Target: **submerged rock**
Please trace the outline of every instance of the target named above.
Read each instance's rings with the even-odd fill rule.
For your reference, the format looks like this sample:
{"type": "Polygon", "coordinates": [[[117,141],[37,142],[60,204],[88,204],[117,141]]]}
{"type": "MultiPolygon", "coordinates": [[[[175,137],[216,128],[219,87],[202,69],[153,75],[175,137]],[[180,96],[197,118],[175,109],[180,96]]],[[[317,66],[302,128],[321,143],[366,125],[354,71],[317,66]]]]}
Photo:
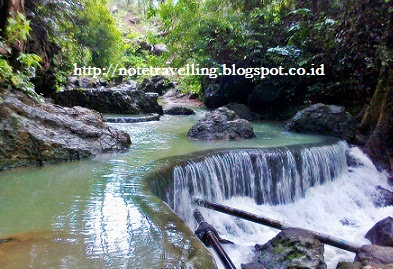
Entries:
{"type": "Polygon", "coordinates": [[[346,112],[344,107],[332,105],[327,105],[319,103],[311,106],[298,112],[286,125],[286,130],[296,132],[329,135],[344,139],[350,142],[355,137],[356,123],[354,119],[350,114],[346,112]]]}
{"type": "Polygon", "coordinates": [[[392,217],[388,217],[378,222],[369,230],[365,236],[365,238],[369,240],[372,244],[383,246],[388,246],[393,247],[393,219],[392,217]]]}
{"type": "Polygon", "coordinates": [[[187,136],[189,139],[200,140],[239,140],[244,139],[251,138],[255,137],[252,126],[249,122],[245,120],[240,118],[235,112],[225,107],[222,107],[206,114],[205,117],[200,120],[188,131],[187,136]]]}
{"type": "Polygon", "coordinates": [[[164,110],[164,114],[173,115],[193,115],[196,113],[191,108],[176,106],[177,107],[172,107],[168,109],[164,110]]]}
{"type": "Polygon", "coordinates": [[[255,247],[255,251],[254,262],[247,264],[242,264],[241,269],[263,269],[267,268],[282,269],[291,268],[314,269],[325,269],[327,267],[324,261],[324,245],[311,234],[303,229],[291,228],[282,231],[275,237],[263,246],[257,245],[255,247]]]}
{"type": "Polygon", "coordinates": [[[67,107],[80,106],[92,109],[102,113],[131,114],[136,114],[155,113],[162,114],[162,108],[158,103],[156,97],[146,95],[144,92],[136,90],[132,86],[122,85],[112,88],[90,89],[68,90],[54,93],[50,96],[56,104],[67,107]]]}
{"type": "Polygon", "coordinates": [[[382,187],[383,186],[378,185],[376,188],[376,194],[372,197],[374,204],[378,207],[392,206],[393,204],[393,192],[382,187]]]}
{"type": "Polygon", "coordinates": [[[0,102],[0,170],[19,166],[40,165],[67,160],[74,160],[88,157],[107,152],[121,151],[127,149],[131,143],[129,135],[123,131],[119,131],[109,127],[103,123],[101,114],[85,108],[80,107],[66,108],[51,104],[40,104],[21,92],[15,91],[2,91],[0,102]]]}
{"type": "Polygon", "coordinates": [[[241,118],[250,121],[257,120],[261,118],[262,117],[258,114],[251,111],[250,108],[243,104],[233,103],[229,103],[231,104],[226,105],[227,108],[235,112],[241,118]]]}

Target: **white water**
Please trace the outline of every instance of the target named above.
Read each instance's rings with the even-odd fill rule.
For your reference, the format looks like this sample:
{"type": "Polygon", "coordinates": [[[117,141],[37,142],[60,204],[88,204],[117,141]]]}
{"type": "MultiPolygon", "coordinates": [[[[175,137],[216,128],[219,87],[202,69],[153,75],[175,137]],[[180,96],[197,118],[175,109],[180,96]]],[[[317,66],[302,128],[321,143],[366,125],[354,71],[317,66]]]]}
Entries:
{"type": "MultiPolygon", "coordinates": [[[[300,155],[289,156],[289,151],[284,151],[277,160],[284,170],[278,173],[275,169],[266,170],[264,176],[258,176],[256,172],[258,167],[263,167],[255,161],[253,167],[247,154],[241,152],[243,162],[230,163],[241,155],[233,158],[226,156],[220,159],[228,166],[217,166],[218,158],[211,157],[199,163],[191,163],[186,167],[174,169],[175,195],[172,202],[175,210],[188,224],[191,228],[195,230],[195,222],[191,215],[193,208],[189,203],[181,203],[181,201],[190,201],[190,192],[206,199],[220,202],[226,205],[286,222],[295,227],[305,228],[322,232],[359,244],[370,243],[364,237],[367,231],[378,221],[393,214],[393,207],[375,208],[371,198],[375,193],[375,188],[378,184],[389,190],[385,175],[378,172],[370,160],[357,148],[348,149],[349,155],[356,159],[360,166],[347,168],[345,156],[346,145],[342,142],[334,146],[326,146],[311,150],[302,150],[300,155]],[[255,194],[250,190],[260,183],[269,189],[273,178],[277,179],[279,174],[278,185],[281,189],[280,199],[263,199],[264,204],[257,204],[255,194]],[[225,173],[233,173],[237,166],[238,176],[236,182],[242,186],[241,191],[231,193],[222,181],[229,180],[229,174],[225,177],[225,173]],[[252,179],[252,186],[247,186],[241,181],[242,177],[252,179]],[[203,188],[201,182],[207,179],[206,174],[215,175],[203,188]],[[212,192],[206,186],[217,189],[217,193],[212,192]],[[346,220],[349,225],[343,225],[342,220],[346,220]],[[266,173],[273,170],[275,175],[266,173]],[[266,181],[266,175],[271,177],[266,181]]],[[[275,236],[280,231],[245,221],[227,215],[206,209],[199,208],[207,221],[214,226],[222,237],[235,242],[235,246],[224,246],[238,269],[240,264],[250,262],[253,257],[253,248],[255,244],[263,244],[275,236]]],[[[329,268],[335,268],[339,261],[352,261],[355,254],[325,245],[325,261],[329,268]]]]}

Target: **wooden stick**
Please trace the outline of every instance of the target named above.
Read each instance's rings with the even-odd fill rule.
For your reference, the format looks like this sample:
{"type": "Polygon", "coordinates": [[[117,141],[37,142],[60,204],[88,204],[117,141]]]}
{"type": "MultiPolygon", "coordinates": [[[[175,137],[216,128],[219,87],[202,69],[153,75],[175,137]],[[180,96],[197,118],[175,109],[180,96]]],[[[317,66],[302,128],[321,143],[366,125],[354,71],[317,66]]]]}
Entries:
{"type": "MultiPolygon", "coordinates": [[[[296,228],[289,225],[283,222],[268,218],[260,216],[241,210],[223,205],[222,204],[214,203],[198,198],[194,198],[193,202],[203,207],[211,209],[223,213],[237,217],[256,223],[282,230],[290,228],[296,228]]],[[[312,234],[320,241],[325,244],[326,244],[345,250],[356,253],[361,246],[323,233],[316,232],[311,230],[303,229],[312,234]]]]}
{"type": "Polygon", "coordinates": [[[206,224],[204,225],[210,226],[204,219],[202,215],[199,210],[195,210],[193,215],[196,220],[198,224],[198,228],[196,232],[197,235],[200,240],[207,245],[211,245],[222,262],[226,269],[236,269],[236,268],[231,260],[221,245],[216,235],[213,230],[208,228],[201,232],[198,232],[199,226],[202,224],[206,224]]]}

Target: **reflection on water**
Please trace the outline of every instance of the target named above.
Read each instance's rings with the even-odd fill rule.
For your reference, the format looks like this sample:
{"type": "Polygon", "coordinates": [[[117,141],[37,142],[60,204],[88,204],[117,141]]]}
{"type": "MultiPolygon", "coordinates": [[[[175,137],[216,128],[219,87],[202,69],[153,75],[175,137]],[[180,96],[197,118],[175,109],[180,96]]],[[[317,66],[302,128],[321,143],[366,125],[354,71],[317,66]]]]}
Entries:
{"type": "Polygon", "coordinates": [[[248,141],[226,142],[204,142],[188,141],[185,134],[195,121],[202,116],[204,112],[199,112],[194,116],[163,116],[159,122],[113,125],[130,133],[133,144],[129,150],[124,153],[100,156],[92,160],[79,161],[43,167],[20,168],[0,173],[0,238],[20,238],[4,243],[0,243],[0,268],[106,268],[110,267],[123,268],[171,268],[177,266],[186,266],[191,258],[186,257],[202,256],[195,247],[189,231],[173,213],[164,206],[162,202],[144,190],[142,183],[143,176],[154,167],[154,160],[171,156],[212,148],[278,146],[292,144],[315,143],[325,140],[320,137],[291,134],[283,132],[282,126],[271,124],[253,124],[257,137],[248,141]]]}

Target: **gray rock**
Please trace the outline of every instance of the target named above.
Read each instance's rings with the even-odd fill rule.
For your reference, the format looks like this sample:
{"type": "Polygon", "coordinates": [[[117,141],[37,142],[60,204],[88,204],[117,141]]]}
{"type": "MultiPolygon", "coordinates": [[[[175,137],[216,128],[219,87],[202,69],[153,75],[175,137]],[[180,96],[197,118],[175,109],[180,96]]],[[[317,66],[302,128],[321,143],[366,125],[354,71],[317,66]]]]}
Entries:
{"type": "Polygon", "coordinates": [[[19,166],[40,165],[68,160],[75,160],[92,156],[102,153],[126,150],[131,145],[130,136],[126,133],[109,127],[103,123],[101,114],[85,108],[79,107],[67,108],[51,104],[42,104],[35,101],[21,92],[15,91],[3,91],[1,95],[0,102],[0,170],[19,166]]]}
{"type": "Polygon", "coordinates": [[[144,92],[149,93],[156,93],[160,95],[160,96],[164,94],[167,91],[175,86],[176,85],[172,82],[168,81],[164,76],[155,76],[151,78],[145,78],[142,82],[138,89],[144,92]]]}
{"type": "Polygon", "coordinates": [[[239,140],[244,139],[251,138],[255,137],[251,124],[247,120],[242,119],[234,112],[225,107],[222,107],[206,114],[205,117],[200,120],[188,131],[187,136],[189,139],[198,140],[239,140]]]}
{"type": "Polygon", "coordinates": [[[360,262],[339,262],[336,268],[337,269],[362,269],[364,268],[360,262]]]}
{"type": "Polygon", "coordinates": [[[393,269],[393,248],[375,245],[364,245],[357,251],[356,256],[354,262],[341,262],[337,265],[336,269],[393,269]]]}
{"type": "Polygon", "coordinates": [[[355,136],[356,124],[354,118],[350,114],[346,112],[344,107],[332,105],[327,105],[319,103],[311,106],[298,112],[286,125],[286,130],[296,132],[329,135],[345,139],[348,141],[352,141],[355,136]]]}
{"type": "Polygon", "coordinates": [[[393,219],[392,217],[388,217],[376,223],[367,233],[365,237],[367,239],[373,244],[383,246],[388,246],[393,247],[393,219]]]}
{"type": "MultiPolygon", "coordinates": [[[[393,248],[375,245],[364,245],[357,251],[355,259],[355,262],[359,262],[363,265],[378,265],[392,266],[388,268],[393,268],[393,248]]],[[[381,267],[376,267],[379,268],[383,268],[381,267]]]]}
{"type": "Polygon", "coordinates": [[[227,108],[235,112],[241,118],[249,121],[258,120],[261,118],[259,114],[253,113],[250,109],[250,108],[243,104],[231,103],[227,105],[226,106],[227,108]]]}
{"type": "Polygon", "coordinates": [[[349,226],[356,227],[357,225],[357,223],[353,220],[346,218],[344,218],[340,220],[340,223],[345,226],[349,226]]]}
{"type": "Polygon", "coordinates": [[[173,115],[193,115],[196,113],[191,108],[176,106],[177,107],[172,107],[168,109],[164,110],[164,114],[173,115]]]}
{"type": "Polygon", "coordinates": [[[393,192],[382,187],[383,186],[378,185],[376,188],[376,193],[374,194],[372,198],[375,205],[378,207],[392,206],[393,204],[393,192]]]}
{"type": "Polygon", "coordinates": [[[68,78],[67,85],[67,89],[86,88],[98,88],[106,85],[106,83],[97,78],[88,77],[78,76],[71,76],[69,77],[68,78]]]}
{"type": "Polygon", "coordinates": [[[158,103],[156,97],[151,96],[147,96],[144,92],[136,90],[133,87],[125,85],[121,85],[113,88],[92,89],[76,90],[68,90],[61,92],[56,92],[50,96],[56,104],[67,107],[80,106],[95,110],[102,113],[131,114],[136,114],[155,113],[162,114],[162,108],[158,103]]]}
{"type": "Polygon", "coordinates": [[[310,269],[325,269],[327,267],[324,261],[324,245],[311,234],[304,230],[296,228],[291,228],[282,231],[275,237],[263,246],[259,245],[255,245],[255,252],[254,261],[251,263],[241,265],[242,269],[268,269],[272,268],[277,269],[295,268],[310,269]]]}

